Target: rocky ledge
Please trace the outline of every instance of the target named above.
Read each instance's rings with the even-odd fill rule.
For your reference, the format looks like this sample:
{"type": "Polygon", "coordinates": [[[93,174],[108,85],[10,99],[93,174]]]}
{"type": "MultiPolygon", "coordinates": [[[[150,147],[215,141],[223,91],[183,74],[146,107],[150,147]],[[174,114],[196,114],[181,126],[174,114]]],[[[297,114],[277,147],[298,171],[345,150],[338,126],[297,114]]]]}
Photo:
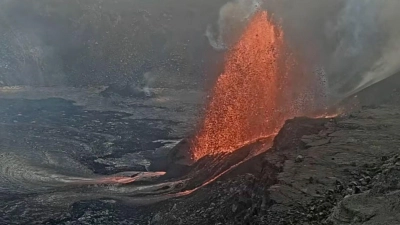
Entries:
{"type": "MultiPolygon", "coordinates": [[[[356,224],[376,225],[381,224],[400,224],[400,184],[400,152],[399,148],[400,122],[400,108],[392,106],[366,107],[345,117],[332,119],[318,119],[298,118],[288,121],[274,140],[271,149],[241,164],[211,183],[188,195],[145,206],[131,205],[115,200],[105,199],[75,202],[68,210],[41,224],[198,224],[271,224],[275,225],[294,224],[314,225],[325,224],[339,225],[356,224]]],[[[209,176],[228,167],[235,161],[248,155],[250,145],[230,156],[226,156],[225,161],[215,164],[208,169],[206,161],[194,164],[209,176]]],[[[196,169],[195,177],[186,185],[188,189],[206,180],[196,169]]],[[[181,168],[190,172],[190,168],[181,168]]],[[[258,143],[251,145],[258,147],[258,143]]]]}
{"type": "Polygon", "coordinates": [[[273,147],[265,153],[241,165],[215,182],[184,198],[170,200],[151,207],[152,215],[148,220],[150,224],[319,224],[400,224],[400,175],[399,139],[400,123],[400,109],[394,106],[381,106],[379,107],[367,107],[346,117],[334,119],[316,119],[298,118],[288,121],[275,139],[273,147]]]}

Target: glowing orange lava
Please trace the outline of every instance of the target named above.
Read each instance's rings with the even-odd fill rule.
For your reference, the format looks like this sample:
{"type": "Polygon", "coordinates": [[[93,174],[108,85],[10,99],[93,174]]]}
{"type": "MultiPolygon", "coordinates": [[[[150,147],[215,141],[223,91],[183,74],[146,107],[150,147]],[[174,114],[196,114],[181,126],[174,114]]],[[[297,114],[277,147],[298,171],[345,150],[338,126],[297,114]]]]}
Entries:
{"type": "Polygon", "coordinates": [[[216,82],[206,113],[203,123],[193,141],[191,151],[195,161],[205,156],[232,152],[247,143],[261,138],[275,135],[282,126],[285,120],[298,114],[299,109],[296,105],[301,98],[299,93],[305,93],[301,88],[309,86],[307,79],[297,75],[300,71],[292,55],[288,53],[284,43],[283,30],[278,26],[274,25],[266,12],[258,12],[254,16],[239,40],[226,56],[224,70],[216,82]]]}

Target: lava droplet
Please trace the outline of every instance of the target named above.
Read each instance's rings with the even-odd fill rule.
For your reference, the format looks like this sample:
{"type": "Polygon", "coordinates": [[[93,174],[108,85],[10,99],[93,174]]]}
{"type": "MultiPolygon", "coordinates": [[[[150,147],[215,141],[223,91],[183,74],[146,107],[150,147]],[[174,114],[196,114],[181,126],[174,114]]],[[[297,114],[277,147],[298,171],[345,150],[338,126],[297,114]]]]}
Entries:
{"type": "Polygon", "coordinates": [[[248,143],[264,137],[269,137],[275,135],[283,125],[285,120],[303,112],[305,105],[302,99],[306,98],[309,103],[313,95],[305,96],[306,90],[310,85],[307,79],[301,76],[302,72],[293,55],[289,53],[284,41],[284,36],[281,27],[275,25],[264,10],[254,15],[239,40],[227,54],[223,72],[218,79],[212,93],[210,101],[206,110],[204,120],[192,142],[191,151],[193,159],[197,160],[207,155],[214,155],[222,153],[230,153],[248,143]]]}

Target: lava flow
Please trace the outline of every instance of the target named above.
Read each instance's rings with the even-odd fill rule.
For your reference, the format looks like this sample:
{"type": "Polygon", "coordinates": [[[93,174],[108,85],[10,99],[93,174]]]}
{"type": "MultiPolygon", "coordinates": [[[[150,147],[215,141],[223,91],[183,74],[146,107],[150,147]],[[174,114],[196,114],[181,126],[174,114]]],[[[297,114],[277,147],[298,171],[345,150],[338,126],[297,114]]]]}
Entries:
{"type": "Polygon", "coordinates": [[[261,138],[274,136],[283,125],[285,120],[304,112],[301,108],[309,107],[303,102],[312,102],[313,94],[307,91],[311,85],[308,79],[301,75],[303,71],[292,55],[288,51],[285,45],[283,32],[281,28],[273,23],[266,12],[260,11],[254,15],[239,40],[228,53],[225,60],[224,71],[218,79],[214,88],[208,105],[203,123],[200,128],[192,143],[191,151],[193,159],[197,160],[207,155],[213,155],[232,152],[245,144],[261,138]]]}

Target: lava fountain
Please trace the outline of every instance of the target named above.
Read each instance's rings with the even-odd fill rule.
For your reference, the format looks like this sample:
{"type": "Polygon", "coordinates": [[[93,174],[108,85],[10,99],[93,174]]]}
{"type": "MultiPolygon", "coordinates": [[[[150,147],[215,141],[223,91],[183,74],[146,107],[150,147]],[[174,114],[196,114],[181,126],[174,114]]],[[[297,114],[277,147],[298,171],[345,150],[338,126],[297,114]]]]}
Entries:
{"type": "Polygon", "coordinates": [[[237,42],[226,55],[223,73],[219,77],[212,91],[210,101],[207,106],[204,119],[198,132],[192,142],[191,151],[193,159],[197,160],[207,155],[214,155],[222,153],[230,153],[246,144],[262,138],[274,136],[282,126],[285,120],[305,112],[305,109],[309,109],[314,101],[315,88],[310,92],[312,77],[305,75],[304,70],[295,59],[294,55],[289,52],[284,40],[284,34],[281,28],[275,24],[265,11],[259,11],[253,17],[237,42]]]}

